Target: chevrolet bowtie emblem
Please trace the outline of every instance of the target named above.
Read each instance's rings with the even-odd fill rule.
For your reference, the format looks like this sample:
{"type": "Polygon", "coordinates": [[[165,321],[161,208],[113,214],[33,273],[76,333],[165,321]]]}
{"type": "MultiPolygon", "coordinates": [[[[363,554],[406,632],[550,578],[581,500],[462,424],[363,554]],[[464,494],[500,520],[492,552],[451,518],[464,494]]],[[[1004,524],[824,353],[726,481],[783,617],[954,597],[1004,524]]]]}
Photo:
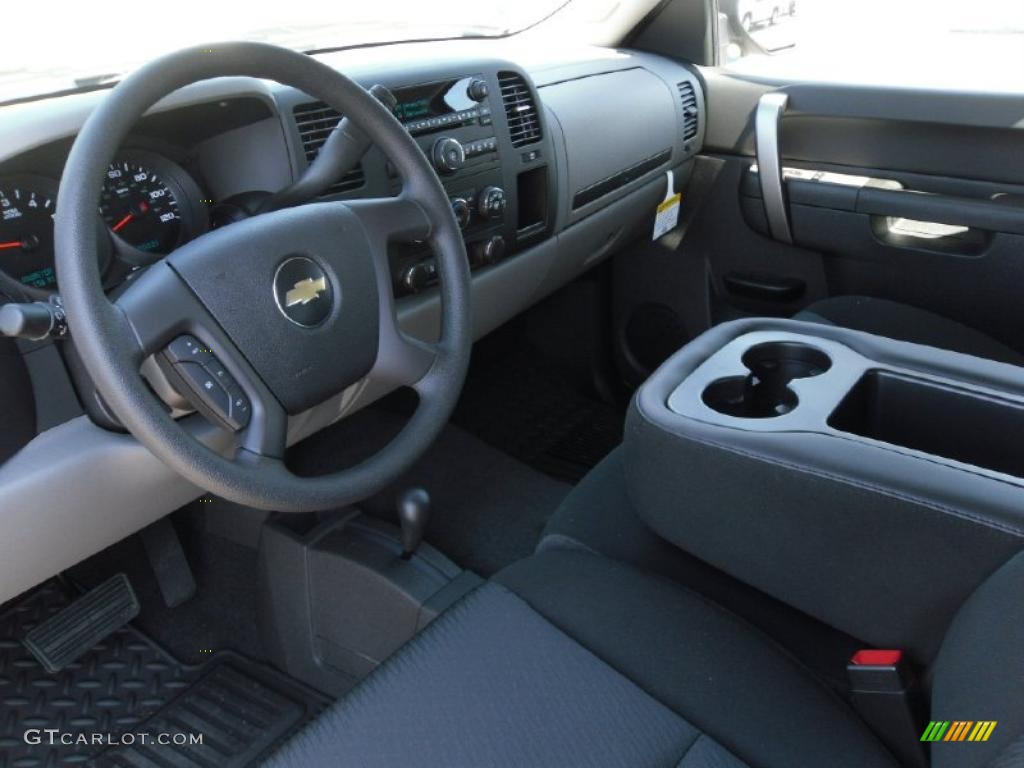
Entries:
{"type": "Polygon", "coordinates": [[[286,293],[285,304],[287,308],[299,305],[306,305],[315,300],[319,299],[321,294],[327,290],[326,277],[322,276],[317,279],[307,278],[298,282],[286,293]]]}
{"type": "Polygon", "coordinates": [[[316,262],[304,256],[294,256],[287,259],[280,264],[274,276],[273,289],[274,300],[278,309],[289,321],[306,328],[313,328],[326,321],[336,310],[336,301],[330,277],[316,262]]]}

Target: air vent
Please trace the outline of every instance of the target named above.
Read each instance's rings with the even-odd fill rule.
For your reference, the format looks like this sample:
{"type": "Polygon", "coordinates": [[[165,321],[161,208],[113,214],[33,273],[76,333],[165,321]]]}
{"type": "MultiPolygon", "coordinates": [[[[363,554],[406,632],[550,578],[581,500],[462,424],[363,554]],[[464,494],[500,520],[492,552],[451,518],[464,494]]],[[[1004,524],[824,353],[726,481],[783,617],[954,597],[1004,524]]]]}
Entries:
{"type": "Polygon", "coordinates": [[[513,146],[518,148],[541,140],[540,118],[528,84],[522,76],[513,72],[499,72],[498,79],[510,133],[510,139],[513,146]]]}
{"type": "Polygon", "coordinates": [[[698,127],[699,111],[696,94],[692,82],[684,81],[677,84],[680,96],[684,118],[684,141],[689,141],[696,137],[698,132],[698,127]]]}
{"type": "MultiPolygon", "coordinates": [[[[299,133],[307,162],[312,163],[330,134],[342,117],[337,111],[320,101],[297,105],[292,111],[299,133]]],[[[348,172],[326,192],[325,196],[351,191],[361,187],[366,183],[361,163],[348,172]]]]}

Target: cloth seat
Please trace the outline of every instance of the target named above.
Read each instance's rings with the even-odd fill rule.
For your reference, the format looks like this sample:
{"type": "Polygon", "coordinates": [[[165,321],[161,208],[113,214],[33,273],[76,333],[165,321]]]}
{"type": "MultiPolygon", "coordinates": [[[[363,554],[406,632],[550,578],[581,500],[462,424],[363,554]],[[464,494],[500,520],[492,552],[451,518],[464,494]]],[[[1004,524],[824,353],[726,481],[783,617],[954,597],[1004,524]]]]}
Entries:
{"type": "Polygon", "coordinates": [[[353,691],[310,725],[270,761],[272,766],[552,766],[651,766],[715,768],[822,766],[867,768],[897,764],[847,705],[794,659],[755,628],[693,592],[663,578],[587,551],[553,550],[537,554],[510,567],[450,609],[353,691]]]}
{"type": "Polygon", "coordinates": [[[897,302],[864,296],[836,296],[813,303],[793,317],[799,320],[837,325],[886,337],[968,354],[1020,366],[1024,364],[1024,356],[982,332],[958,322],[928,311],[897,302]]]}
{"type": "Polygon", "coordinates": [[[865,647],[865,643],[825,624],[713,567],[656,535],[640,518],[627,491],[621,445],[604,458],[562,501],[550,518],[542,533],[537,551],[573,549],[590,551],[661,576],[695,591],[754,625],[798,658],[835,690],[845,692],[848,686],[846,664],[854,652],[865,647]]]}
{"type": "MultiPolygon", "coordinates": [[[[672,768],[795,768],[895,766],[893,758],[846,705],[797,662],[753,627],[693,592],[666,579],[587,551],[552,549],[515,563],[452,607],[288,743],[268,763],[271,767],[324,766],[482,767],[665,766],[672,768]]],[[[1020,553],[997,570],[962,606],[947,633],[931,674],[933,720],[997,720],[989,742],[929,743],[932,768],[1012,768],[1024,762],[1024,555],[1020,553]]]]}

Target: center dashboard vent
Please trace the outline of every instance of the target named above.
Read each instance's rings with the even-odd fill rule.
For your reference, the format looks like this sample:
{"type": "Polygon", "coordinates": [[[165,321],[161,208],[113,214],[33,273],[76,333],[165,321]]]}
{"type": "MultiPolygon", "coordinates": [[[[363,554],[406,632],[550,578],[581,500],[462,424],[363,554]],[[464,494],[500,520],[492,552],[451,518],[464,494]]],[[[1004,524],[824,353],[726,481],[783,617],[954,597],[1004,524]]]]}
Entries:
{"type": "MultiPolygon", "coordinates": [[[[340,122],[341,116],[337,111],[320,101],[296,105],[293,110],[293,115],[301,140],[307,162],[312,163],[335,126],[340,122]]],[[[361,163],[348,172],[337,182],[329,188],[325,195],[333,195],[358,189],[365,184],[364,172],[361,163]]]]}
{"type": "Polygon", "coordinates": [[[699,110],[695,90],[692,82],[688,81],[684,81],[677,84],[678,91],[680,96],[684,118],[683,129],[683,135],[684,141],[689,141],[696,137],[698,133],[699,110]]]}
{"type": "Polygon", "coordinates": [[[522,76],[514,72],[498,72],[498,80],[510,134],[511,145],[516,148],[540,141],[542,137],[539,114],[529,86],[522,76]]]}

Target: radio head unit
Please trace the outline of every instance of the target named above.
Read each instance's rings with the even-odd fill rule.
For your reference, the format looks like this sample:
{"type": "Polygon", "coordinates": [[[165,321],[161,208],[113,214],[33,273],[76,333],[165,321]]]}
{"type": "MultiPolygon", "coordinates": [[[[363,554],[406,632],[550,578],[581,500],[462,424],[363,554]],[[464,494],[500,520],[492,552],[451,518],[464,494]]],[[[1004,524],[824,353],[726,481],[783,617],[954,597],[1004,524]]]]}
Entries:
{"type": "Polygon", "coordinates": [[[397,102],[393,110],[395,115],[411,133],[426,133],[476,122],[482,117],[489,117],[491,111],[481,102],[486,102],[489,90],[486,80],[483,75],[470,75],[455,79],[404,87],[393,91],[397,102]]]}

